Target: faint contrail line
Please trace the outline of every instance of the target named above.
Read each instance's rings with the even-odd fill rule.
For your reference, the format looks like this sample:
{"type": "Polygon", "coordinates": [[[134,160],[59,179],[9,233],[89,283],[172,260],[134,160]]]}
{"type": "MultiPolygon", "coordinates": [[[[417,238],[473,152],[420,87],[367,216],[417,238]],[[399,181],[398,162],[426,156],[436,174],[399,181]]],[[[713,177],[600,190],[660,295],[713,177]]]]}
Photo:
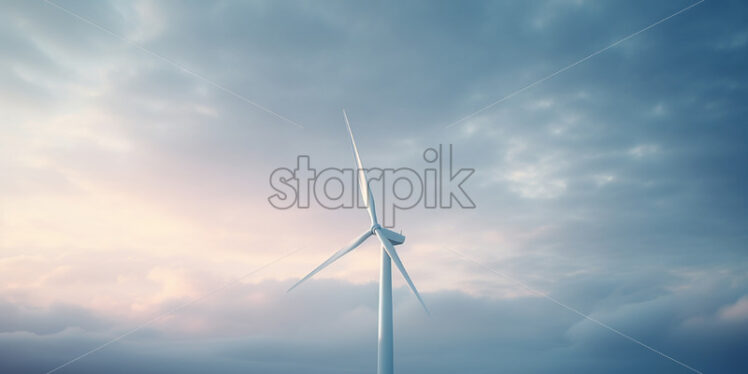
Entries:
{"type": "Polygon", "coordinates": [[[547,294],[541,291],[536,290],[523,282],[503,273],[499,272],[488,266],[460,252],[450,248],[444,248],[458,255],[464,259],[473,263],[518,285],[534,294],[542,297],[608,330],[637,344],[694,372],[699,374],[703,374],[702,372],[664,353],[626,334],[602,322],[583,313],[577,309],[567,305],[547,294]]]}
{"type": "Polygon", "coordinates": [[[162,318],[203,300],[208,297],[226,288],[238,283],[243,279],[260,271],[299,251],[304,248],[299,248],[288,252],[281,256],[245,274],[234,280],[226,283],[221,286],[210,291],[198,297],[181,304],[176,307],[156,315],[140,325],[78,356],[46,372],[45,374],[50,374],[59,370],[75,362],[112,344],[138,331],[162,318]]]}
{"type": "Polygon", "coordinates": [[[542,78],[519,89],[484,107],[448,125],[444,128],[449,128],[465,121],[484,111],[497,105],[524,91],[537,85],[595,56],[607,50],[664,22],[700,4],[706,0],[701,0],[676,12],[667,17],[663,18],[652,24],[617,41],[559,70],[542,78]]]}
{"type": "Polygon", "coordinates": [[[286,122],[303,129],[304,126],[280,114],[257,103],[234,91],[221,85],[198,73],[187,68],[173,60],[153,51],[142,45],[112,31],[64,7],[49,0],[43,0],[48,4],[55,7],[71,16],[92,26],[128,44],[133,46],[150,55],[162,60],[184,72],[203,81],[220,90],[273,116],[286,122]]]}

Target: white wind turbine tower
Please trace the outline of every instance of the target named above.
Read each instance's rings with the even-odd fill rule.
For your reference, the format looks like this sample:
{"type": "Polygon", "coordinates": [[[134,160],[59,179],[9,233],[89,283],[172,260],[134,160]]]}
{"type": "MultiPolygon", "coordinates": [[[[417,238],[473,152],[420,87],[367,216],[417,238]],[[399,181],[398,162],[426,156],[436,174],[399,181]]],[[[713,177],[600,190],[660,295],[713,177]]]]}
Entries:
{"type": "Polygon", "coordinates": [[[351,140],[358,172],[360,190],[371,221],[371,226],[359,237],[348,246],[337,251],[328,259],[291,287],[288,292],[332,263],[359,246],[371,236],[376,235],[382,245],[379,296],[378,331],[378,374],[390,374],[394,373],[393,362],[393,313],[392,304],[391,261],[395,264],[411,289],[428,314],[427,308],[404,267],[394,247],[403,243],[405,239],[404,236],[380,226],[377,220],[373,196],[369,188],[365,173],[351,129],[346,112],[342,111],[351,140]]]}

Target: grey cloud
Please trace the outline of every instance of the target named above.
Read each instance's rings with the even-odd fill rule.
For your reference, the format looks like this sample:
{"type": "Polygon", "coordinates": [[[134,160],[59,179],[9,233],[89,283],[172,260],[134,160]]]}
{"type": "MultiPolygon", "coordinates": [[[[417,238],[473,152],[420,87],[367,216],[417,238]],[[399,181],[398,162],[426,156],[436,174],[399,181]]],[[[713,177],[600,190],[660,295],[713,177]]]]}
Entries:
{"type": "Polygon", "coordinates": [[[0,333],[6,334],[20,332],[29,332],[34,334],[43,335],[55,334],[69,328],[78,328],[87,331],[94,331],[102,329],[108,325],[107,321],[88,310],[79,306],[59,303],[46,307],[39,307],[19,305],[4,299],[0,299],[0,333]]]}
{"type": "MultiPolygon", "coordinates": [[[[373,370],[376,341],[376,284],[352,285],[344,282],[323,280],[311,282],[289,294],[283,292],[293,281],[275,282],[271,281],[234,287],[179,312],[122,341],[71,365],[72,372],[93,372],[104,369],[145,372],[210,371],[260,371],[272,373],[315,372],[353,372],[373,370]],[[190,321],[211,325],[210,331],[188,333],[179,326],[190,321]]],[[[465,370],[477,372],[575,372],[597,370],[608,372],[654,372],[681,373],[687,370],[542,298],[522,297],[515,299],[480,298],[457,292],[426,293],[425,297],[434,314],[427,318],[408,290],[402,287],[395,292],[396,318],[396,362],[400,370],[417,373],[448,373],[465,370]]],[[[720,320],[718,311],[737,302],[745,280],[736,274],[713,277],[711,282],[692,279],[691,288],[669,292],[667,277],[650,277],[647,282],[630,283],[613,291],[593,292],[568,281],[556,286],[566,292],[551,291],[551,296],[570,302],[596,318],[705,372],[739,372],[745,368],[740,356],[748,343],[744,333],[748,317],[731,321],[720,320]],[[708,321],[708,328],[692,323],[694,319],[708,321]],[[661,291],[651,294],[653,287],[661,291]]],[[[128,329],[127,325],[109,325],[108,334],[67,330],[47,336],[2,333],[0,340],[3,347],[5,372],[25,372],[27,368],[52,367],[128,329]],[[40,347],[45,354],[34,360],[7,353],[25,347],[40,347]]]]}
{"type": "MultiPolygon", "coordinates": [[[[307,126],[300,132],[235,99],[44,4],[11,3],[3,18],[28,22],[3,22],[2,48],[15,51],[0,58],[4,67],[23,66],[35,79],[28,80],[10,68],[1,73],[3,97],[21,97],[27,105],[7,111],[17,117],[32,109],[65,112],[64,102],[76,85],[97,89],[98,95],[80,100],[108,112],[116,121],[94,125],[95,130],[129,139],[135,151],[123,156],[89,143],[42,151],[68,168],[134,194],[156,194],[159,201],[185,214],[203,215],[205,205],[233,204],[245,195],[264,196],[268,172],[277,166],[292,166],[297,154],[310,154],[323,166],[349,166],[350,156],[338,110],[349,107],[368,166],[424,166],[419,152],[438,143],[454,143],[460,165],[478,169],[467,187],[479,207],[474,211],[427,212],[421,209],[402,213],[411,237],[424,245],[459,239],[465,250],[489,260],[511,248],[513,257],[491,265],[533,279],[586,309],[673,355],[688,358],[705,371],[741,371],[738,351],[745,348],[745,325],[719,320],[719,310],[745,295],[745,283],[720,280],[715,274],[745,269],[746,181],[745,84],[744,4],[738,1],[707,2],[448,131],[443,126],[684,6],[690,2],[541,2],[368,4],[266,3],[160,3],[165,29],[144,42],[146,46],[307,126]],[[671,290],[692,281],[667,274],[706,271],[705,287],[676,297],[671,290]],[[508,173],[519,170],[538,172],[537,183],[507,180],[508,173]],[[476,234],[500,228],[508,234],[504,245],[482,239],[476,234]],[[87,76],[87,68],[109,66],[104,75],[87,76]],[[192,210],[179,205],[184,199],[206,203],[192,210]],[[630,151],[641,145],[658,151],[637,156],[630,151]],[[146,179],[149,189],[133,181],[146,179]],[[198,106],[216,111],[198,113],[198,106]]],[[[423,323],[414,305],[401,306],[401,363],[412,372],[454,372],[458,366],[476,372],[500,369],[519,372],[607,371],[682,372],[680,368],[608,333],[535,300],[492,301],[445,293],[432,295],[437,309],[451,312],[423,323]]],[[[181,363],[163,357],[184,357],[183,350],[155,354],[143,363],[180,371],[211,367],[228,371],[252,368],[266,372],[332,370],[314,355],[336,350],[342,352],[344,371],[371,367],[374,288],[322,282],[256,310],[238,301],[210,310],[224,316],[216,331],[261,331],[264,336],[184,343],[189,348],[212,346],[227,357],[198,356],[181,363]],[[311,337],[328,329],[342,329],[332,322],[345,323],[346,341],[315,345],[311,337]],[[280,316],[281,322],[262,324],[266,315],[280,316]],[[236,364],[243,354],[259,361],[236,364]],[[313,303],[316,298],[330,300],[330,304],[313,303]],[[288,357],[290,347],[301,352],[288,357]],[[279,368],[277,361],[294,361],[279,368]]],[[[141,19],[127,4],[64,2],[69,7],[127,36],[141,19]]],[[[66,187],[64,175],[2,166],[18,185],[66,187]]],[[[83,348],[101,337],[61,336],[54,342],[5,334],[5,348],[18,339],[28,346],[57,347],[70,338],[83,348]]],[[[100,371],[111,358],[125,371],[135,364],[112,353],[81,367],[100,371]]],[[[7,122],[14,133],[35,134],[35,127],[7,122]]],[[[54,331],[38,319],[22,326],[32,331],[54,331]]],[[[469,281],[484,292],[494,284],[485,278],[469,281]]],[[[147,350],[136,345],[120,348],[135,353],[147,350]]],[[[457,264],[456,268],[471,274],[475,269],[457,264]]]]}

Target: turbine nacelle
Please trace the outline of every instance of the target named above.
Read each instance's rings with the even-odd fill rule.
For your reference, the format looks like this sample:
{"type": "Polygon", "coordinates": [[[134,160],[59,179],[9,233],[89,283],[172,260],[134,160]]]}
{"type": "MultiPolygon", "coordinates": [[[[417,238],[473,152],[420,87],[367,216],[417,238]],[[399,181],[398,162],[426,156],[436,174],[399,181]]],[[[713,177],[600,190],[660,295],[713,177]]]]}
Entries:
{"type": "Polygon", "coordinates": [[[403,244],[405,240],[405,236],[401,234],[380,226],[379,224],[372,226],[371,232],[375,234],[376,229],[380,229],[384,237],[392,243],[392,245],[398,245],[403,244]]]}

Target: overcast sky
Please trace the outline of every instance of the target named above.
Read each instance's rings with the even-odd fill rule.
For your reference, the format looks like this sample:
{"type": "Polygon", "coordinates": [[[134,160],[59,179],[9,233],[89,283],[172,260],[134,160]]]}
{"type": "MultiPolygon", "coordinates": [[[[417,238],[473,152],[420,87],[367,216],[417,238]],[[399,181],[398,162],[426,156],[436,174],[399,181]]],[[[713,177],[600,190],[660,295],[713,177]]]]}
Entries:
{"type": "Polygon", "coordinates": [[[423,204],[397,213],[396,227],[408,237],[399,254],[433,315],[428,318],[395,272],[395,369],[405,373],[631,373],[748,372],[748,207],[747,126],[748,98],[748,5],[740,1],[706,1],[519,93],[515,92],[696,2],[692,0],[632,1],[347,2],[343,1],[165,2],[55,1],[62,9],[44,2],[3,1],[0,8],[0,372],[42,374],[184,303],[202,298],[63,368],[58,373],[370,373],[376,370],[378,247],[370,241],[289,294],[287,288],[367,227],[368,216],[358,209],[274,209],[267,200],[274,192],[268,182],[274,168],[295,168],[297,155],[308,155],[314,168],[354,166],[340,109],[347,108],[365,166],[425,170],[424,149],[452,144],[454,167],[476,169],[463,185],[476,209],[425,209],[423,204]],[[647,345],[652,351],[553,302],[549,297],[647,345]],[[446,126],[508,95],[512,97],[454,126],[446,126]]]}

